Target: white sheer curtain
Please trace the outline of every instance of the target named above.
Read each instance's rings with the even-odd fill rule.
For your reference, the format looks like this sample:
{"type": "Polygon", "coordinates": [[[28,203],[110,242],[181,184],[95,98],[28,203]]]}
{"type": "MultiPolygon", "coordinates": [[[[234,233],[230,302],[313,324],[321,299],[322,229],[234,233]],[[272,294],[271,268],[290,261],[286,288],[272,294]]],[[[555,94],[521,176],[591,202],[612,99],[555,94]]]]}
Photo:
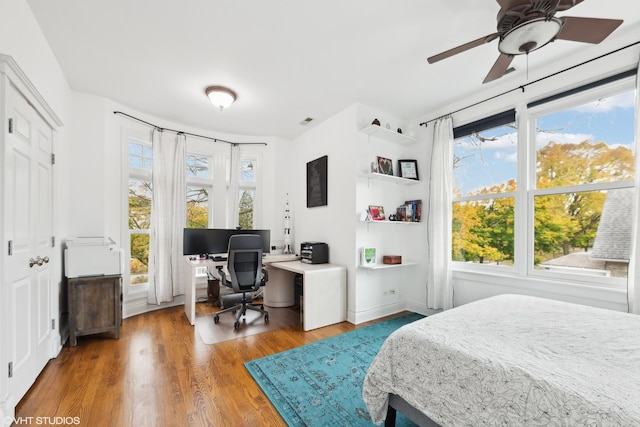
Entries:
{"type": "MultiPolygon", "coordinates": [[[[634,218],[632,232],[632,244],[628,275],[628,302],[629,304],[628,311],[636,314],[640,314],[640,267],[638,258],[640,255],[640,176],[640,154],[637,149],[635,155],[635,168],[636,172],[635,179],[634,210],[634,218]]],[[[640,62],[636,76],[636,107],[635,132],[636,148],[640,146],[640,62]]]]}
{"type": "Polygon", "coordinates": [[[239,144],[232,144],[231,147],[230,164],[229,199],[228,212],[229,218],[228,222],[232,228],[239,226],[239,178],[240,168],[241,148],[239,144]]]}
{"type": "Polygon", "coordinates": [[[434,309],[449,309],[453,307],[453,292],[451,266],[451,238],[452,216],[451,202],[452,198],[453,137],[452,117],[445,117],[436,121],[430,167],[429,211],[428,218],[428,264],[427,293],[427,307],[434,309]]]}
{"type": "Polygon", "coordinates": [[[182,242],[184,229],[186,222],[186,137],[181,134],[177,134],[174,141],[163,139],[163,132],[156,130],[153,136],[153,165],[152,182],[153,194],[151,218],[151,255],[148,296],[148,303],[155,304],[173,301],[173,297],[184,293],[183,275],[181,274],[183,267],[182,242]]]}

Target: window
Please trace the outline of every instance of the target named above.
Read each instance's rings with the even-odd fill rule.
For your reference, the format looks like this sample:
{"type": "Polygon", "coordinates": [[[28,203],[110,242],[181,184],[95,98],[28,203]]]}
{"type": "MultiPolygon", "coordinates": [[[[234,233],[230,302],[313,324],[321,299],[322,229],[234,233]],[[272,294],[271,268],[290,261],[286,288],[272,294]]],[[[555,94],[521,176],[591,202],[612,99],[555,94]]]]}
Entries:
{"type": "Polygon", "coordinates": [[[209,194],[212,190],[210,164],[211,164],[210,157],[202,155],[188,154],[186,160],[187,200],[187,228],[208,228],[210,223],[209,212],[209,194]]]}
{"type": "Polygon", "coordinates": [[[129,173],[128,198],[128,218],[130,241],[130,260],[129,264],[130,282],[133,287],[148,283],[148,273],[150,242],[149,230],[151,223],[152,187],[151,174],[153,160],[151,144],[130,138],[128,145],[129,173]]]}
{"type": "Polygon", "coordinates": [[[631,237],[632,201],[634,188],[636,143],[634,135],[635,105],[636,94],[631,79],[626,79],[528,109],[523,107],[516,121],[457,138],[454,143],[453,176],[454,180],[452,236],[452,258],[457,269],[487,269],[499,267],[515,273],[562,278],[600,284],[622,284],[627,275],[631,237]]]}
{"type": "Polygon", "coordinates": [[[453,224],[452,256],[454,261],[499,265],[512,265],[515,257],[514,248],[514,200],[517,187],[517,135],[515,121],[480,132],[474,132],[467,136],[457,138],[454,143],[453,177],[454,181],[453,224]]]}
{"type": "MultiPolygon", "coordinates": [[[[127,167],[123,176],[123,189],[127,186],[126,216],[122,217],[127,223],[122,239],[129,242],[129,285],[124,290],[127,299],[140,298],[149,284],[149,267],[150,253],[153,249],[150,243],[151,213],[153,197],[152,179],[153,163],[153,148],[148,131],[123,129],[122,143],[125,150],[127,167]]],[[[195,228],[228,228],[237,224],[235,220],[231,221],[229,215],[231,194],[229,190],[229,181],[230,159],[228,146],[195,139],[187,141],[187,150],[185,170],[186,184],[186,227],[195,228]]],[[[240,223],[243,228],[254,228],[257,221],[256,210],[260,193],[258,166],[261,150],[249,150],[241,155],[235,191],[239,191],[239,207],[240,223]]],[[[206,268],[197,271],[198,276],[206,277],[206,268]]]]}
{"type": "Polygon", "coordinates": [[[254,210],[256,190],[256,175],[255,171],[256,163],[256,158],[248,159],[245,158],[240,160],[239,179],[239,196],[238,223],[241,229],[254,229],[254,210]]]}
{"type": "Polygon", "coordinates": [[[632,210],[631,205],[618,195],[632,189],[635,172],[634,141],[635,91],[631,90],[545,113],[532,117],[535,121],[535,188],[533,195],[534,244],[531,261],[535,269],[597,276],[626,277],[629,257],[632,210]]]}

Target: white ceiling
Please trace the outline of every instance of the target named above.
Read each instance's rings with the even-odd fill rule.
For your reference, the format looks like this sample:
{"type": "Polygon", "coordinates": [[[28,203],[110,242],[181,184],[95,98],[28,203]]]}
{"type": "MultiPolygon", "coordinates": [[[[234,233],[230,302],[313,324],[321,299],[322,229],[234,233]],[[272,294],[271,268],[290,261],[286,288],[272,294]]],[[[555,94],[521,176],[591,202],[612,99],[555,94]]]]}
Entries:
{"type": "Polygon", "coordinates": [[[239,134],[292,138],[354,103],[361,103],[405,120],[415,120],[459,100],[476,98],[514,88],[546,73],[556,71],[629,44],[640,35],[640,8],[635,0],[587,0],[559,15],[625,19],[624,24],[599,46],[559,40],[529,55],[527,76],[525,57],[517,57],[512,64],[517,70],[490,84],[481,83],[498,56],[497,40],[432,65],[425,58],[496,31],[497,3],[493,0],[347,0],[304,1],[298,0],[111,0],[107,1],[47,0],[27,0],[73,90],[103,96],[141,112],[197,128],[239,134]],[[226,85],[238,93],[238,101],[225,111],[218,111],[208,100],[203,90],[209,85],[226,85]],[[315,121],[306,127],[298,123],[309,116],[315,121]]]}

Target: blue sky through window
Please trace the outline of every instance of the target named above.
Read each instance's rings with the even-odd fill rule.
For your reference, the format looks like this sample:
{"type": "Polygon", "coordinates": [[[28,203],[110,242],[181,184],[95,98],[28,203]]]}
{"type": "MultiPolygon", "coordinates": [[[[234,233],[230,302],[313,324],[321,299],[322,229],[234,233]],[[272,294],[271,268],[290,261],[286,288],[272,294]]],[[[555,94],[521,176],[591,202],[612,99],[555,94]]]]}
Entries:
{"type": "MultiPolygon", "coordinates": [[[[537,118],[538,136],[538,149],[552,141],[559,143],[579,143],[586,140],[594,142],[603,142],[612,147],[623,145],[634,151],[634,137],[635,89],[623,93],[605,98],[574,108],[563,110],[537,118]]],[[[486,187],[490,187],[516,178],[517,154],[517,132],[514,126],[502,126],[481,133],[482,141],[469,137],[458,139],[454,146],[454,156],[460,160],[454,165],[454,187],[464,196],[486,187]]]]}

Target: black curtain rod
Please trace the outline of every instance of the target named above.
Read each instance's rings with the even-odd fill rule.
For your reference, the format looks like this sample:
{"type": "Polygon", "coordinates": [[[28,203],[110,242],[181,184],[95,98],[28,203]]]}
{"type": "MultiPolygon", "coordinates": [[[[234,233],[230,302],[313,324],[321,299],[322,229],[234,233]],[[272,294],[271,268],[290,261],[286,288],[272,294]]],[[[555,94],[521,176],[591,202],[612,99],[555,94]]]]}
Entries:
{"type": "Polygon", "coordinates": [[[115,111],[112,113],[122,115],[139,122],[143,123],[156,129],[160,131],[166,131],[173,132],[179,135],[186,135],[199,138],[211,140],[215,142],[220,142],[229,144],[234,145],[268,145],[264,142],[255,142],[237,143],[217,138],[210,137],[191,133],[172,129],[167,128],[163,128],[143,120],[120,111],[115,111]]]}
{"type": "Polygon", "coordinates": [[[571,70],[621,51],[636,45],[640,44],[640,40],[599,56],[564,69],[515,88],[498,94],[472,104],[461,108],[447,114],[419,123],[419,126],[428,126],[428,123],[432,122],[444,117],[457,113],[502,96],[515,91],[520,90],[524,93],[527,86],[531,85],[571,70]]]}

